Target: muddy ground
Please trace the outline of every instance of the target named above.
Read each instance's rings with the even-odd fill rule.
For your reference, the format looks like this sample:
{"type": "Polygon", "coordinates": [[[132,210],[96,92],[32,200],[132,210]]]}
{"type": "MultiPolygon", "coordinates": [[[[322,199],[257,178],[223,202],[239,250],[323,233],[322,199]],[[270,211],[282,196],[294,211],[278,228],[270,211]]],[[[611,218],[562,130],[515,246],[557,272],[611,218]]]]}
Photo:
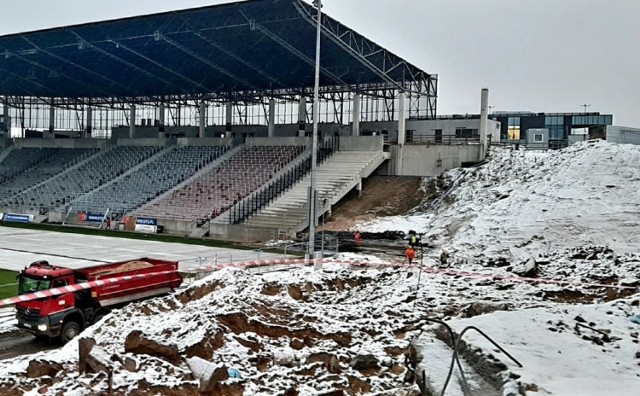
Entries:
{"type": "Polygon", "coordinates": [[[353,229],[357,223],[370,220],[380,216],[404,215],[421,204],[436,191],[430,188],[425,191],[421,188],[423,179],[416,177],[398,177],[374,176],[363,181],[363,192],[360,198],[357,192],[353,191],[342,200],[334,209],[332,214],[326,221],[324,229],[328,231],[348,231],[353,229]]]}

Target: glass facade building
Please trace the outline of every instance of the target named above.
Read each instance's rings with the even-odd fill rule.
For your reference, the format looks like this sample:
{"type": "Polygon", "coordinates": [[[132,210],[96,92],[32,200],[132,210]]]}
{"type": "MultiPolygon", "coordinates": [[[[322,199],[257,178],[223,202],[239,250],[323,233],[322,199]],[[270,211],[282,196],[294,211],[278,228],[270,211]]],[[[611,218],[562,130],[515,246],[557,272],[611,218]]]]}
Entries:
{"type": "Polygon", "coordinates": [[[526,142],[527,138],[527,131],[530,129],[549,129],[549,146],[559,148],[568,146],[569,136],[574,129],[588,129],[590,135],[599,136],[599,133],[609,125],[613,125],[613,116],[597,113],[545,113],[523,112],[494,112],[489,117],[501,123],[501,140],[505,142],[520,143],[526,142]]]}

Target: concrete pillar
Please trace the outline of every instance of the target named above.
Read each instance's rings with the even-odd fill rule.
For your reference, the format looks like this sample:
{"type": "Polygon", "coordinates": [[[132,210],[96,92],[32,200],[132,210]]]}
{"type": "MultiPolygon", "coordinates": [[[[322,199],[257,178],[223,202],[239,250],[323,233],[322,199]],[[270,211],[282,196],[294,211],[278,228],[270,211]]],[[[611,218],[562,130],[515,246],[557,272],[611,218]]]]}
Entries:
{"type": "MultiPolygon", "coordinates": [[[[231,132],[232,128],[233,110],[233,103],[229,102],[227,103],[226,104],[226,132],[231,132]]],[[[226,136],[229,137],[231,136],[226,136]]]]}
{"type": "Polygon", "coordinates": [[[480,135],[481,157],[479,160],[483,160],[486,156],[488,140],[488,127],[489,105],[489,91],[487,88],[483,88],[481,94],[481,103],[480,132],[479,130],[480,135]]]}
{"type": "Polygon", "coordinates": [[[164,103],[160,103],[159,108],[159,130],[160,132],[164,132],[165,120],[165,105],[164,103]]]}
{"type": "Polygon", "coordinates": [[[90,105],[88,108],[87,106],[86,119],[86,127],[82,137],[87,138],[91,137],[92,131],[93,113],[92,108],[90,105]]]}
{"type": "Polygon", "coordinates": [[[199,106],[199,138],[205,138],[206,118],[206,113],[207,109],[206,104],[204,100],[201,100],[199,106]]]}
{"type": "Polygon", "coordinates": [[[3,109],[3,120],[4,122],[8,132],[12,131],[11,130],[11,126],[10,126],[8,121],[9,119],[9,109],[8,100],[5,96],[5,99],[3,109]]]}
{"type": "Polygon", "coordinates": [[[301,97],[299,103],[299,107],[298,126],[299,124],[298,132],[298,136],[303,137],[305,136],[306,126],[307,113],[306,102],[306,97],[302,96],[301,97]]]}
{"type": "Polygon", "coordinates": [[[360,102],[360,98],[361,98],[359,94],[356,94],[353,99],[353,111],[352,109],[353,114],[352,133],[353,136],[360,136],[360,106],[361,108],[360,102]]]}
{"type": "Polygon", "coordinates": [[[136,124],[136,105],[131,103],[130,108],[130,115],[129,122],[130,126],[129,131],[129,138],[134,138],[135,134],[136,124]]]}
{"type": "Polygon", "coordinates": [[[268,137],[271,138],[275,136],[275,100],[270,98],[269,102],[268,117],[268,137]]]}
{"type": "MultiPolygon", "coordinates": [[[[51,135],[53,135],[55,128],[55,107],[52,105],[51,104],[49,111],[49,131],[51,135]]],[[[6,105],[5,108],[6,109],[7,109],[6,105]]],[[[6,120],[6,115],[5,118],[6,120]]]]}
{"type": "Polygon", "coordinates": [[[394,177],[395,176],[399,176],[404,175],[403,166],[403,153],[404,147],[402,146],[398,146],[397,150],[397,154],[395,164],[395,168],[393,172],[394,177]]]}
{"type": "Polygon", "coordinates": [[[399,105],[398,128],[398,145],[402,147],[405,143],[406,137],[406,101],[407,97],[405,92],[400,92],[399,97],[399,105]]]}

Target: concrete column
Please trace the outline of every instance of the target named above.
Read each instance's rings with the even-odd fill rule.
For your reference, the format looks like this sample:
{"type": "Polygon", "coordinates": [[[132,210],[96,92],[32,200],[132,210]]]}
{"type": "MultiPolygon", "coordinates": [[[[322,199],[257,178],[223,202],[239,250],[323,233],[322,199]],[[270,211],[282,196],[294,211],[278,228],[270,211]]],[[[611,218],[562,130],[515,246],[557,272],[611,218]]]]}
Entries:
{"type": "MultiPolygon", "coordinates": [[[[52,105],[51,104],[49,111],[49,132],[53,135],[55,128],[55,107],[52,105]]],[[[7,109],[6,105],[5,108],[6,109],[7,109]]],[[[6,115],[5,118],[6,120],[6,115]]]]}
{"type": "Polygon", "coordinates": [[[136,124],[136,105],[131,103],[130,108],[130,116],[129,121],[130,125],[129,132],[129,136],[130,138],[134,138],[135,134],[136,124]]]}
{"type": "Polygon", "coordinates": [[[164,132],[165,120],[165,105],[164,103],[160,103],[159,108],[159,128],[160,132],[164,132]]]}
{"type": "Polygon", "coordinates": [[[359,94],[356,94],[353,99],[353,107],[352,114],[353,112],[352,134],[354,136],[360,136],[360,106],[361,108],[360,102],[360,98],[361,98],[359,94]]]}
{"type": "Polygon", "coordinates": [[[9,122],[9,109],[8,100],[5,96],[5,99],[3,109],[3,120],[7,129],[7,131],[10,135],[11,130],[11,126],[9,122]]]}
{"type": "Polygon", "coordinates": [[[275,136],[275,102],[274,98],[269,100],[268,119],[268,137],[271,138],[275,136]]]}
{"type": "Polygon", "coordinates": [[[486,156],[488,140],[488,127],[489,105],[489,91],[487,88],[483,88],[481,94],[481,106],[480,129],[479,133],[480,135],[481,157],[479,160],[483,160],[486,156]]]}
{"type": "Polygon", "coordinates": [[[207,108],[206,104],[204,100],[200,100],[199,113],[199,138],[204,138],[205,136],[206,120],[206,114],[207,108]]]}
{"type": "Polygon", "coordinates": [[[402,92],[399,95],[399,105],[398,128],[398,145],[401,146],[405,145],[406,135],[406,93],[402,92]]]}
{"type": "MultiPolygon", "coordinates": [[[[227,103],[226,104],[226,132],[231,132],[232,128],[233,110],[233,103],[229,102],[227,103]]],[[[229,137],[231,136],[226,136],[229,137]]]]}
{"type": "Polygon", "coordinates": [[[298,136],[303,137],[305,136],[306,124],[307,114],[306,101],[306,97],[302,96],[301,97],[299,103],[299,107],[298,126],[299,124],[298,132],[298,136]]]}
{"type": "Polygon", "coordinates": [[[93,112],[91,106],[89,106],[88,108],[87,106],[86,119],[86,127],[82,137],[87,138],[91,137],[92,131],[93,112]]]}

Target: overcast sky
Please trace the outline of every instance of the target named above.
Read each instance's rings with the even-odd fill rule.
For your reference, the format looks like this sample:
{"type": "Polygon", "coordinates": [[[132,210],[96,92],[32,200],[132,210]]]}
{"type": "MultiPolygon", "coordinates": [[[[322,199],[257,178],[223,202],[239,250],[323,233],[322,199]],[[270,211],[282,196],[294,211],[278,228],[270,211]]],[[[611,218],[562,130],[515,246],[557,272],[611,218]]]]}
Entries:
{"type": "MultiPolygon", "coordinates": [[[[439,114],[479,113],[480,89],[487,86],[490,90],[490,101],[494,111],[583,112],[582,104],[590,104],[587,110],[614,114],[614,124],[640,127],[640,0],[323,0],[325,12],[346,25],[428,72],[439,75],[439,114]]],[[[13,33],[94,21],[223,3],[228,1],[210,0],[2,0],[3,15],[0,34],[13,33]]]]}

